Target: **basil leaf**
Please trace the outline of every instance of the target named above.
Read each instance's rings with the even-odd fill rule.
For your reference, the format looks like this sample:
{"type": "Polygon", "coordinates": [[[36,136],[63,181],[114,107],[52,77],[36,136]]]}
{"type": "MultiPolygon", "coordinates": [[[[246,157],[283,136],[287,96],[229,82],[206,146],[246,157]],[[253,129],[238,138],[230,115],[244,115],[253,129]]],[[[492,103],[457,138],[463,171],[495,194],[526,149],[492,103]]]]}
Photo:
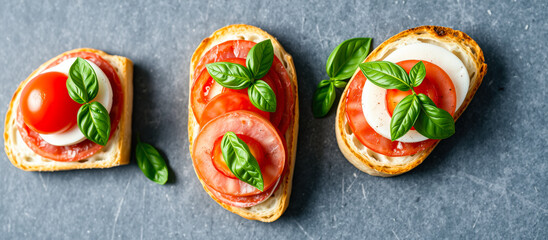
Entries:
{"type": "Polygon", "coordinates": [[[99,88],[97,77],[95,72],[92,66],[85,60],[79,57],[75,61],[71,66],[69,70],[69,76],[66,82],[67,87],[69,95],[72,99],[78,103],[83,104],[92,101],[96,96],[98,92],[99,88]]]}
{"type": "Polygon", "coordinates": [[[362,72],[366,78],[376,85],[383,88],[388,89],[397,89],[402,91],[406,91],[411,89],[411,85],[409,77],[404,69],[400,66],[396,64],[390,62],[384,61],[378,61],[374,62],[369,62],[361,63],[359,66],[362,72]]]}
{"type": "Polygon", "coordinates": [[[415,94],[411,94],[404,98],[399,102],[394,110],[393,115],[390,122],[390,126],[391,140],[394,141],[399,138],[406,134],[413,126],[418,117],[421,110],[419,100],[415,94]]]}
{"type": "Polygon", "coordinates": [[[334,102],[336,97],[335,86],[333,82],[331,82],[326,86],[318,86],[315,92],[313,97],[312,108],[314,117],[319,118],[324,116],[328,113],[332,106],[334,102]]]}
{"type": "Polygon", "coordinates": [[[164,159],[156,149],[152,145],[141,142],[139,138],[136,148],[136,157],[138,166],[147,178],[159,184],[163,185],[167,182],[168,178],[168,171],[167,166],[164,159]]]}
{"type": "Polygon", "coordinates": [[[342,89],[346,87],[347,83],[347,81],[341,80],[334,80],[334,86],[340,89],[342,89]]]}
{"type": "Polygon", "coordinates": [[[253,79],[250,71],[245,67],[239,64],[227,62],[214,62],[206,65],[208,72],[214,80],[224,87],[232,89],[244,89],[248,87],[252,83],[253,79]]]}
{"type": "Polygon", "coordinates": [[[252,104],[259,109],[263,111],[270,112],[275,112],[277,106],[276,97],[274,92],[268,84],[262,80],[257,80],[249,86],[248,91],[249,98],[252,104]]]}
{"type": "Polygon", "coordinates": [[[323,80],[318,84],[318,88],[319,88],[330,85],[332,81],[333,80],[323,80]]]}
{"type": "Polygon", "coordinates": [[[417,87],[421,84],[424,79],[426,75],[426,71],[424,63],[421,61],[418,62],[418,63],[413,66],[409,73],[409,77],[412,85],[413,87],[417,87]]]}
{"type": "Polygon", "coordinates": [[[78,112],[77,117],[77,123],[81,131],[86,138],[100,145],[106,146],[109,138],[111,126],[109,114],[107,110],[101,103],[97,102],[90,102],[92,103],[87,103],[81,106],[78,112]]]}
{"type": "Polygon", "coordinates": [[[254,79],[259,79],[265,76],[268,72],[273,62],[274,56],[274,50],[270,39],[268,39],[258,43],[251,48],[247,55],[246,62],[247,67],[251,72],[254,79]]]}
{"type": "Polygon", "coordinates": [[[421,110],[419,115],[414,125],[415,129],[420,133],[426,137],[432,139],[444,139],[449,137],[455,133],[455,123],[453,118],[450,113],[442,109],[436,107],[432,100],[427,96],[423,94],[418,94],[418,98],[420,102],[421,106],[421,110]]]}
{"type": "Polygon", "coordinates": [[[234,132],[226,132],[221,141],[221,149],[224,160],[231,172],[239,179],[255,187],[261,191],[264,191],[264,183],[260,167],[257,161],[250,151],[246,143],[239,138],[237,136],[234,132]]]}
{"type": "Polygon", "coordinates": [[[371,38],[355,38],[353,39],[349,39],[343,42],[336,47],[333,51],[328,58],[326,65],[326,69],[328,76],[332,79],[341,80],[350,78],[354,73],[361,62],[363,62],[367,55],[368,55],[371,43],[371,38]]]}

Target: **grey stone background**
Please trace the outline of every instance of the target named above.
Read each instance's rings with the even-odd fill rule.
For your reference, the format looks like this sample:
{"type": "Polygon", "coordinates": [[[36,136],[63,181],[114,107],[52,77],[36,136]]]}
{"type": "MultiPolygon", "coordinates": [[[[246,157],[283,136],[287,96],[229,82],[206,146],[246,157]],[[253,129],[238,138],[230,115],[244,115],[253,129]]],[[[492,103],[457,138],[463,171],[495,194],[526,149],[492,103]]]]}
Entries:
{"type": "Polygon", "coordinates": [[[170,183],[162,187],[146,179],[132,159],[131,165],[111,169],[40,173],[24,172],[12,166],[5,155],[0,155],[0,239],[160,239],[177,238],[200,239],[365,239],[420,239],[443,238],[492,239],[509,238],[546,239],[548,234],[547,137],[547,60],[548,18],[546,1],[355,1],[81,1],[0,1],[0,115],[4,116],[12,95],[19,83],[44,61],[73,48],[90,47],[129,57],[135,63],[133,133],[140,133],[142,139],[158,147],[168,160],[171,171],[170,183]],[[234,23],[246,23],[260,27],[277,37],[294,58],[298,74],[301,114],[299,139],[293,191],[289,208],[277,222],[268,224],[246,220],[223,209],[204,192],[193,171],[188,149],[187,129],[188,68],[191,54],[201,41],[218,28],[234,23]],[[405,29],[426,24],[447,26],[464,31],[476,40],[483,49],[489,70],[473,101],[456,125],[458,133],[441,143],[424,163],[405,175],[387,179],[370,176],[357,170],[339,153],[334,134],[334,112],[324,119],[313,119],[310,107],[315,84],[326,77],[325,62],[332,49],[343,40],[353,37],[373,37],[375,47],[389,37],[405,29]]]}

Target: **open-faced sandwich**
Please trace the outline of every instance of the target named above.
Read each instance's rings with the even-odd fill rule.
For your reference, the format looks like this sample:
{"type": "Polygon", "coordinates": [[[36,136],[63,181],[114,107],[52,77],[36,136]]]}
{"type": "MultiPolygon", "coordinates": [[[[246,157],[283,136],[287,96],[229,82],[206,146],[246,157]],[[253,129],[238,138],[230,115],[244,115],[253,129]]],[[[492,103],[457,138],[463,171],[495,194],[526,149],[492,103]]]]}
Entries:
{"type": "Polygon", "coordinates": [[[104,52],[92,49],[82,48],[66,52],[44,63],[20,84],[13,97],[6,115],[4,137],[6,154],[14,166],[29,171],[49,171],[92,168],[107,168],[129,163],[130,151],[132,102],[133,92],[133,63],[125,57],[109,55],[104,52]]]}
{"type": "Polygon", "coordinates": [[[360,170],[372,175],[387,177],[402,174],[412,169],[424,161],[441,139],[451,136],[455,131],[454,123],[467,107],[481,83],[487,69],[482,51],[475,41],[463,32],[444,27],[434,26],[423,26],[404,31],[388,39],[374,50],[358,68],[343,93],[338,107],[335,126],[338,145],[345,157],[360,170]]]}
{"type": "Polygon", "coordinates": [[[247,25],[231,25],[218,30],[200,44],[192,56],[190,67],[190,82],[188,130],[191,154],[195,171],[206,192],[218,203],[228,210],[248,219],[271,222],[279,218],[287,208],[291,191],[298,127],[298,106],[296,73],[292,58],[274,37],[259,28],[247,25]]]}

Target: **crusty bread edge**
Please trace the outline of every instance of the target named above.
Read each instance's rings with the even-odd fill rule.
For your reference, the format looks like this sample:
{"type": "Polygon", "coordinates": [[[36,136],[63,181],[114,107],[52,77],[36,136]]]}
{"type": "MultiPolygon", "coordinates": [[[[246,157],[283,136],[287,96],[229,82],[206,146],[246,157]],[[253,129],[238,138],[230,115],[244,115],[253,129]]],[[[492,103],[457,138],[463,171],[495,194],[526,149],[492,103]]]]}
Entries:
{"type": "MultiPolygon", "coordinates": [[[[130,160],[132,108],[133,102],[133,63],[130,59],[120,56],[111,55],[99,50],[88,48],[80,48],[65,52],[45,62],[32,73],[18,87],[13,96],[6,114],[5,123],[4,136],[5,152],[13,165],[25,171],[52,171],[82,169],[99,168],[108,168],[128,164],[130,160]],[[117,129],[119,138],[116,142],[109,142],[109,144],[116,144],[116,154],[114,158],[97,162],[56,162],[53,160],[56,164],[49,164],[41,166],[29,166],[21,159],[17,159],[13,152],[14,144],[9,138],[10,137],[9,130],[18,126],[10,124],[10,119],[16,117],[18,104],[15,102],[25,85],[37,74],[45,69],[45,68],[58,59],[68,54],[82,51],[95,53],[111,64],[118,74],[124,94],[124,104],[120,121],[117,129]]],[[[38,154],[34,154],[36,158],[42,158],[38,154]]]]}
{"type": "MultiPolygon", "coordinates": [[[[473,61],[476,68],[476,72],[475,79],[471,79],[471,85],[464,101],[460,108],[455,113],[455,121],[459,118],[470,102],[478,89],[487,70],[482,50],[475,41],[466,34],[460,31],[445,27],[435,26],[422,26],[406,30],[390,38],[377,47],[366,59],[364,62],[373,61],[379,58],[381,53],[393,43],[400,40],[412,37],[431,38],[444,42],[457,43],[467,54],[473,61]]],[[[345,110],[345,103],[349,84],[348,84],[340,99],[336,119],[335,128],[337,140],[340,150],[350,163],[362,171],[375,176],[389,177],[398,175],[409,171],[422,163],[427,156],[432,152],[439,142],[415,155],[412,160],[403,165],[393,166],[389,166],[378,164],[375,159],[360,153],[344,136],[344,121],[346,117],[345,110]]],[[[350,81],[352,81],[360,69],[358,69],[350,81]]]]}
{"type": "MultiPolygon", "coordinates": [[[[266,39],[271,39],[277,57],[283,62],[287,62],[286,69],[290,77],[295,97],[294,118],[285,134],[288,150],[288,158],[290,156],[289,173],[284,176],[273,196],[277,194],[277,208],[272,211],[265,214],[256,214],[251,211],[254,207],[246,208],[233,207],[218,200],[207,188],[205,184],[196,173],[204,189],[215,201],[226,209],[247,219],[252,220],[258,220],[264,222],[272,222],[278,219],[284,213],[288,206],[292,187],[292,183],[296,154],[299,112],[298,94],[297,77],[292,57],[284,49],[277,39],[261,29],[253,26],[242,24],[237,24],[224,27],[216,31],[209,37],[204,39],[195,51],[191,59],[190,68],[189,85],[191,90],[194,74],[194,69],[201,58],[210,48],[219,43],[218,41],[228,37],[232,39],[242,39],[248,34],[254,34],[266,39]]],[[[198,133],[196,130],[197,122],[191,107],[190,94],[189,99],[188,112],[189,118],[188,122],[189,148],[192,157],[193,145],[195,137],[198,133]]]]}

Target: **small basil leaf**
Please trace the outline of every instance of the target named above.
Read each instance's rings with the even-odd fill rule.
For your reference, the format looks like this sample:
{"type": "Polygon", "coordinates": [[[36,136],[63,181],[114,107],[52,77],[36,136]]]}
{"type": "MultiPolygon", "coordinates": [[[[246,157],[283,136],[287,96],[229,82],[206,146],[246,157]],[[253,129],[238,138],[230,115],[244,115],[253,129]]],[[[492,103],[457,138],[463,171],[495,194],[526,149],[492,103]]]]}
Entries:
{"type": "Polygon", "coordinates": [[[315,92],[313,97],[312,108],[314,117],[319,118],[324,116],[328,113],[332,106],[335,100],[336,96],[335,87],[333,82],[330,82],[330,84],[326,86],[318,87],[315,92]]]}
{"type": "Polygon", "coordinates": [[[447,138],[451,136],[455,133],[455,127],[454,120],[450,113],[442,109],[436,107],[432,100],[427,96],[423,94],[418,94],[418,98],[420,102],[421,106],[421,110],[419,115],[414,125],[415,129],[421,134],[426,137],[432,139],[443,139],[447,138]]]}
{"type": "Polygon", "coordinates": [[[421,61],[418,62],[418,63],[413,66],[409,73],[409,77],[412,85],[413,87],[417,87],[421,84],[424,79],[426,75],[426,71],[424,63],[421,61]]]}
{"type": "Polygon", "coordinates": [[[226,132],[221,141],[221,149],[224,160],[230,170],[238,179],[251,185],[262,191],[264,190],[264,183],[262,174],[258,163],[254,156],[251,153],[246,143],[239,138],[237,136],[234,132],[226,132]]]}
{"type": "Polygon", "coordinates": [[[270,112],[276,112],[276,97],[274,92],[268,84],[262,80],[257,80],[249,86],[248,91],[249,98],[252,104],[259,109],[263,111],[270,112]]]}
{"type": "Polygon", "coordinates": [[[92,103],[87,103],[81,106],[78,112],[77,117],[77,123],[81,131],[86,138],[100,145],[106,146],[109,138],[111,126],[109,113],[105,107],[101,103],[97,102],[90,102],[92,103]]]}
{"type": "Polygon", "coordinates": [[[400,66],[391,62],[383,61],[378,61],[374,62],[369,62],[361,63],[359,66],[362,72],[366,78],[376,85],[383,88],[388,89],[397,89],[402,91],[406,91],[411,89],[410,81],[406,71],[400,66]]]}
{"type": "Polygon", "coordinates": [[[83,59],[78,57],[69,69],[69,76],[66,82],[67,87],[69,95],[72,99],[78,103],[83,104],[92,101],[96,96],[98,92],[99,88],[97,77],[95,72],[93,68],[87,61],[83,59]]]}
{"type": "Polygon", "coordinates": [[[141,142],[139,139],[136,148],[136,157],[138,166],[147,178],[159,184],[163,185],[167,182],[168,178],[168,171],[167,166],[164,159],[158,151],[152,145],[141,142]]]}
{"type": "Polygon", "coordinates": [[[214,62],[206,65],[208,72],[214,80],[224,87],[232,89],[243,89],[248,87],[253,81],[251,73],[247,68],[239,64],[227,62],[214,62]]]}
{"type": "Polygon", "coordinates": [[[323,80],[318,84],[318,88],[319,88],[330,85],[332,81],[330,80],[323,80]]]}
{"type": "Polygon", "coordinates": [[[366,57],[368,55],[371,43],[371,38],[355,38],[353,39],[349,39],[343,42],[336,47],[333,51],[328,58],[326,65],[326,69],[328,76],[332,79],[343,80],[352,77],[358,66],[366,57]]]}
{"type": "Polygon", "coordinates": [[[414,93],[404,98],[399,102],[394,110],[393,115],[390,122],[390,126],[391,140],[394,141],[406,134],[413,126],[418,117],[420,110],[420,105],[418,97],[414,93]]]}
{"type": "Polygon", "coordinates": [[[345,88],[347,84],[347,81],[341,80],[334,80],[334,86],[340,89],[345,88]]]}
{"type": "Polygon", "coordinates": [[[271,40],[268,39],[258,43],[251,48],[247,55],[246,62],[247,67],[251,72],[254,79],[259,79],[265,76],[268,72],[273,62],[274,55],[274,51],[271,40]]]}

